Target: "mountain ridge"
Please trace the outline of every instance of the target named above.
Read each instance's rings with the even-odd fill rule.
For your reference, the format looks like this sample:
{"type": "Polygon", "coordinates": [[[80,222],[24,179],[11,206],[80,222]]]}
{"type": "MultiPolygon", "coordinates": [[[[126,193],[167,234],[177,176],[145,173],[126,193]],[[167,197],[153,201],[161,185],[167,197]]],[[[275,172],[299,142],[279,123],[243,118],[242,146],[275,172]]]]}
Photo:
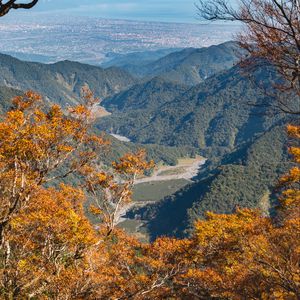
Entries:
{"type": "MultiPolygon", "coordinates": [[[[263,92],[255,88],[251,80],[243,75],[240,67],[236,66],[228,70],[222,72],[191,88],[173,84],[172,90],[167,93],[166,101],[160,101],[159,93],[153,90],[153,85],[148,82],[131,87],[130,93],[124,92],[104,101],[104,105],[108,110],[112,109],[113,114],[100,120],[97,126],[104,130],[112,130],[129,138],[134,142],[159,144],[171,146],[188,146],[197,147],[203,150],[211,148],[233,150],[237,144],[247,137],[266,130],[271,123],[273,116],[259,116],[262,108],[248,105],[248,102],[259,103],[263,102],[266,96],[263,92]],[[147,103],[141,106],[140,103],[147,103]]],[[[275,71],[271,68],[260,68],[255,72],[258,79],[264,76],[271,84],[275,71]]],[[[161,79],[160,86],[170,85],[161,79]]]]}
{"type": "Polygon", "coordinates": [[[190,86],[192,86],[202,82],[209,77],[221,71],[229,69],[239,62],[244,53],[236,42],[230,41],[221,44],[208,47],[198,48],[186,48],[182,50],[173,52],[145,65],[141,65],[135,66],[136,65],[123,66],[124,69],[133,75],[139,78],[147,78],[148,80],[158,76],[166,80],[190,86]]]}
{"type": "Polygon", "coordinates": [[[99,67],[88,65],[76,62],[64,61],[52,64],[45,64],[33,62],[25,62],[8,55],[0,54],[0,85],[3,85],[21,90],[35,90],[53,102],[56,102],[64,106],[70,104],[79,103],[81,87],[88,85],[90,89],[94,92],[96,96],[102,98],[107,97],[122,90],[134,84],[134,80],[132,76],[125,71],[117,68],[104,69],[99,67]]]}

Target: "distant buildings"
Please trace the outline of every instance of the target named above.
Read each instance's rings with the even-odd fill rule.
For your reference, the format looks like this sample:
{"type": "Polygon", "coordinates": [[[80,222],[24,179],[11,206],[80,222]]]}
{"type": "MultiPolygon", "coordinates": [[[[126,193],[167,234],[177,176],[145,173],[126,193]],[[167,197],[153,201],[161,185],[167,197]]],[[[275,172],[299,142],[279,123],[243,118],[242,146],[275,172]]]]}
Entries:
{"type": "Polygon", "coordinates": [[[211,25],[209,26],[192,24],[148,22],[86,18],[75,18],[69,17],[65,19],[61,17],[53,17],[35,21],[27,20],[16,23],[11,21],[5,21],[0,24],[0,52],[11,54],[22,59],[44,62],[48,63],[68,59],[98,65],[105,61],[107,53],[125,53],[166,48],[201,47],[220,43],[232,39],[232,34],[236,32],[239,27],[231,25],[211,25]],[[26,31],[26,38],[24,38],[24,31],[26,31]]]}

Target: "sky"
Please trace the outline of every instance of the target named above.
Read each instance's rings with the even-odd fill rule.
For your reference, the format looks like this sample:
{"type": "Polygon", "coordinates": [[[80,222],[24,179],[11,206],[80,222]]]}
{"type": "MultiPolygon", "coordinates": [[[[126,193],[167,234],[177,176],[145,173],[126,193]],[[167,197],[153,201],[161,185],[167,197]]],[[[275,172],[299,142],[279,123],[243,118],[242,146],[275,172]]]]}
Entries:
{"type": "Polygon", "coordinates": [[[130,19],[134,20],[155,21],[193,23],[197,22],[197,11],[195,5],[196,0],[116,0],[40,0],[36,7],[33,9],[37,12],[46,12],[60,14],[78,15],[105,18],[130,19]]]}

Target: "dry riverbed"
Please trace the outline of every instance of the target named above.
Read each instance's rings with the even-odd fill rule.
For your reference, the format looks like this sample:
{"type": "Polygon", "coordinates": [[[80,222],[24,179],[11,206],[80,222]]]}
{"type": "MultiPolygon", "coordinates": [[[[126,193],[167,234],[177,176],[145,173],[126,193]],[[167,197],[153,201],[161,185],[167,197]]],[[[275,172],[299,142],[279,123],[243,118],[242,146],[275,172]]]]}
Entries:
{"type": "Polygon", "coordinates": [[[92,109],[92,113],[94,118],[100,118],[111,115],[111,113],[109,112],[103,107],[97,104],[95,105],[94,105],[92,109]]]}
{"type": "Polygon", "coordinates": [[[195,158],[188,158],[180,159],[176,166],[167,166],[163,165],[154,170],[153,174],[148,177],[144,177],[136,180],[136,185],[143,183],[157,181],[165,181],[182,179],[191,180],[196,177],[200,169],[204,164],[206,160],[202,156],[198,156],[195,158]]]}
{"type": "Polygon", "coordinates": [[[135,184],[133,200],[128,206],[124,207],[119,216],[119,226],[143,241],[147,240],[147,235],[145,231],[145,223],[140,220],[131,220],[126,218],[126,213],[135,207],[142,207],[150,203],[158,202],[167,196],[173,194],[191,182],[198,173],[200,169],[207,160],[202,157],[198,156],[195,158],[188,158],[180,159],[176,166],[168,166],[162,165],[157,167],[152,175],[152,176],[138,179],[135,184]],[[140,238],[142,234],[143,238],[140,238]]]}

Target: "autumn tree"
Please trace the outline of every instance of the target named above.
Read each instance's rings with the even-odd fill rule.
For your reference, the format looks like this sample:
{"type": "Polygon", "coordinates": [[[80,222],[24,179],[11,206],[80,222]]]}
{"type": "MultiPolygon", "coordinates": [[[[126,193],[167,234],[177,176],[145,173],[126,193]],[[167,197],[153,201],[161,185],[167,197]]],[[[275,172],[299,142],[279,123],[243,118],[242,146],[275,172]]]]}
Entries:
{"type": "Polygon", "coordinates": [[[86,178],[87,190],[94,200],[94,205],[90,206],[91,213],[98,217],[105,224],[107,235],[110,234],[117,224],[122,213],[131,202],[132,190],[135,182],[138,175],[143,175],[145,171],[151,169],[154,165],[154,161],[146,162],[146,152],[143,150],[139,150],[138,152],[130,154],[126,154],[117,162],[113,162],[112,166],[113,168],[111,173],[96,170],[92,172],[89,169],[86,178]]]}
{"type": "MultiPolygon", "coordinates": [[[[4,239],[5,231],[10,221],[22,208],[28,204],[36,189],[42,185],[66,177],[95,159],[95,150],[105,144],[102,138],[94,136],[88,134],[91,115],[89,109],[81,105],[69,110],[67,116],[58,105],[52,105],[46,112],[41,109],[42,97],[32,92],[27,92],[23,96],[17,97],[13,100],[14,108],[6,114],[0,125],[1,129],[0,136],[0,193],[1,197],[0,218],[0,229],[1,247],[5,243],[4,239]]],[[[93,106],[92,102],[88,102],[87,106],[93,106]]]]}
{"type": "Polygon", "coordinates": [[[300,126],[294,125],[290,125],[286,128],[288,132],[291,137],[295,138],[295,144],[290,147],[290,153],[294,156],[294,160],[296,164],[289,172],[289,173],[282,177],[280,181],[280,186],[284,188],[283,194],[280,200],[280,208],[281,212],[285,218],[289,217],[290,218],[297,216],[300,216],[300,166],[299,168],[300,160],[300,148],[299,144],[300,138],[300,126]]]}
{"type": "Polygon", "coordinates": [[[244,65],[249,67],[249,63],[266,62],[276,67],[283,79],[281,82],[277,82],[276,87],[282,93],[276,94],[276,102],[272,103],[273,106],[277,106],[282,112],[300,115],[300,4],[298,0],[239,0],[236,5],[232,5],[229,0],[200,0],[197,6],[201,18],[210,21],[238,21],[245,25],[245,29],[238,37],[239,43],[242,48],[247,50],[248,54],[247,60],[244,60],[244,65]]]}
{"type": "MultiPolygon", "coordinates": [[[[32,92],[28,92],[23,95],[13,99],[13,108],[3,118],[0,124],[1,129],[0,138],[0,195],[1,199],[0,208],[0,238],[2,282],[5,297],[12,297],[21,287],[14,284],[18,281],[12,279],[11,271],[15,269],[14,263],[20,261],[21,257],[17,255],[19,250],[13,245],[19,245],[20,241],[22,247],[34,242],[28,237],[27,243],[22,243],[21,238],[18,234],[14,234],[14,228],[17,228],[16,219],[28,209],[39,203],[43,186],[52,184],[74,173],[81,168],[96,160],[96,150],[99,151],[105,145],[105,141],[100,137],[89,134],[90,122],[91,117],[90,108],[93,104],[93,98],[85,97],[86,106],[80,105],[70,109],[69,112],[63,112],[59,106],[53,104],[50,108],[43,107],[42,97],[32,92]],[[18,236],[17,242],[11,239],[18,236]]],[[[42,214],[43,208],[39,205],[37,214],[42,214]]],[[[22,250],[28,253],[28,247],[22,250]]],[[[39,238],[46,239],[47,235],[39,238]]],[[[50,219],[55,216],[49,215],[50,219]]],[[[38,279],[38,274],[34,281],[38,279]]]]}
{"type": "Polygon", "coordinates": [[[34,0],[21,3],[18,2],[20,1],[14,0],[10,0],[6,1],[0,1],[0,17],[2,17],[10,12],[11,9],[15,9],[13,10],[20,9],[30,9],[34,7],[38,2],[38,0],[34,0]]]}
{"type": "MultiPolygon", "coordinates": [[[[104,272],[114,272],[113,265],[101,250],[106,249],[107,237],[114,230],[116,219],[124,205],[129,203],[132,189],[136,176],[153,165],[145,162],[145,152],[141,151],[135,154],[127,154],[112,166],[104,166],[100,158],[102,153],[109,146],[103,137],[93,134],[92,123],[93,119],[92,108],[97,101],[89,90],[84,89],[81,104],[63,111],[58,105],[45,106],[41,96],[33,92],[28,92],[13,99],[12,109],[5,114],[0,123],[0,202],[0,275],[1,279],[0,290],[1,297],[9,300],[29,296],[33,298],[51,294],[55,299],[68,298],[75,299],[81,295],[88,295],[95,291],[95,285],[100,294],[98,283],[105,277],[104,272]],[[86,199],[91,196],[96,204],[93,210],[104,210],[96,230],[86,218],[83,207],[86,199]],[[107,268],[95,276],[94,268],[98,270],[98,266],[87,267],[91,259],[96,256],[107,268]],[[72,175],[76,179],[77,187],[62,185],[62,180],[72,175]],[[82,280],[91,283],[77,286],[81,274],[82,280]],[[102,257],[97,256],[98,250],[102,257]],[[105,235],[102,228],[106,228],[105,235]]],[[[120,256],[126,258],[125,252],[120,256]]]]}
{"type": "Polygon", "coordinates": [[[97,238],[91,225],[84,215],[83,210],[84,195],[81,191],[69,186],[61,185],[59,189],[50,188],[46,189],[40,187],[35,193],[30,204],[23,208],[12,220],[7,241],[9,245],[9,252],[1,262],[1,296],[7,299],[18,299],[24,297],[33,298],[49,295],[56,299],[69,294],[71,288],[75,289],[74,284],[78,277],[78,273],[82,270],[87,251],[97,242],[97,238]]]}
{"type": "MultiPolygon", "coordinates": [[[[119,233],[108,237],[109,241],[100,245],[102,252],[110,256],[106,266],[102,265],[100,270],[96,271],[96,278],[103,281],[103,271],[106,275],[107,281],[102,283],[102,289],[94,289],[95,295],[105,298],[132,299],[257,299],[298,299],[300,294],[299,267],[299,243],[300,237],[299,216],[285,222],[283,226],[277,226],[271,218],[263,216],[259,210],[243,209],[229,215],[223,215],[208,213],[205,220],[200,220],[195,223],[195,231],[190,239],[159,238],[151,244],[142,244],[119,233]]],[[[93,261],[96,268],[100,267],[93,261]]]]}

